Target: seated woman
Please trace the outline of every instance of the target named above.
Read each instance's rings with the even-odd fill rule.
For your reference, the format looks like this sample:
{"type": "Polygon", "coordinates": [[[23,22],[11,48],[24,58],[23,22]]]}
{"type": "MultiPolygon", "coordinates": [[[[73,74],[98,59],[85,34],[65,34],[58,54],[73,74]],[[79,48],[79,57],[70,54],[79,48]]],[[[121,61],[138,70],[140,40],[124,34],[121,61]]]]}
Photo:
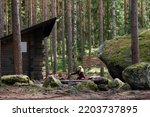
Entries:
{"type": "Polygon", "coordinates": [[[84,80],[85,78],[84,74],[84,70],[82,66],[78,66],[77,70],[69,75],[73,75],[77,74],[78,76],[77,80],[84,80]]]}

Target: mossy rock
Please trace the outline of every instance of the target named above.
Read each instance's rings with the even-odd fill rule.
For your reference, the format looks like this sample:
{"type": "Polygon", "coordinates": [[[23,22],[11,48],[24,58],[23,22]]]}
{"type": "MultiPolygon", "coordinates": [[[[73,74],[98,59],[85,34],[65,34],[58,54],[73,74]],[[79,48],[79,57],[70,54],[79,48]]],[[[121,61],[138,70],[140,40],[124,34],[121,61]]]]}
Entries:
{"type": "Polygon", "coordinates": [[[116,78],[112,80],[108,83],[108,87],[111,89],[121,89],[121,88],[125,83],[120,80],[121,79],[116,78]]]}
{"type": "Polygon", "coordinates": [[[81,82],[77,84],[77,89],[80,90],[88,90],[97,91],[98,89],[97,85],[96,85],[93,81],[89,80],[85,82],[81,82]]]}
{"type": "Polygon", "coordinates": [[[34,82],[31,80],[30,79],[28,83],[23,83],[17,82],[13,85],[16,86],[34,86],[34,82]]]}
{"type": "Polygon", "coordinates": [[[108,91],[109,89],[108,85],[106,84],[99,84],[98,86],[98,90],[103,91],[108,91]]]}
{"type": "Polygon", "coordinates": [[[118,89],[122,90],[131,90],[131,86],[127,83],[123,83],[125,84],[118,89]]]}
{"type": "Polygon", "coordinates": [[[1,77],[1,82],[8,85],[14,85],[16,83],[25,83],[29,84],[30,80],[30,78],[26,75],[6,75],[1,77]]]}
{"type": "Polygon", "coordinates": [[[111,80],[107,78],[98,78],[100,79],[96,79],[95,78],[94,83],[98,85],[103,84],[109,84],[107,83],[111,80]]]}
{"type": "Polygon", "coordinates": [[[140,89],[144,90],[142,89],[150,89],[150,63],[147,63],[143,62],[141,63],[135,64],[128,67],[123,71],[123,77],[126,82],[133,88],[131,89],[136,89],[136,90],[140,89]]]}
{"type": "MultiPolygon", "coordinates": [[[[131,65],[132,65],[131,56],[131,36],[130,35],[126,36],[123,36],[119,37],[116,39],[114,39],[106,41],[103,49],[103,53],[98,57],[105,63],[108,68],[110,75],[114,78],[118,78],[124,81],[124,79],[122,77],[122,71],[127,67],[131,65]]],[[[150,29],[148,30],[146,30],[140,33],[139,34],[139,39],[140,57],[140,61],[143,62],[149,62],[150,60],[150,29]]]]}
{"type": "Polygon", "coordinates": [[[55,78],[53,75],[50,76],[44,79],[43,87],[52,87],[50,88],[61,87],[62,85],[62,84],[60,80],[55,78]]]}

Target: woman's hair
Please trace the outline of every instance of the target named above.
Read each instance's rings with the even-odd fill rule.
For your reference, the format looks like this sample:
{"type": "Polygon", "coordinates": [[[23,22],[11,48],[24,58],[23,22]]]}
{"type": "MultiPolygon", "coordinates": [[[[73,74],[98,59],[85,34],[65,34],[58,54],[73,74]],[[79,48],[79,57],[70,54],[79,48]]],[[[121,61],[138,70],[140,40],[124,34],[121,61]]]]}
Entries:
{"type": "Polygon", "coordinates": [[[84,72],[84,70],[82,66],[78,66],[77,70],[80,70],[80,72],[84,72]]]}

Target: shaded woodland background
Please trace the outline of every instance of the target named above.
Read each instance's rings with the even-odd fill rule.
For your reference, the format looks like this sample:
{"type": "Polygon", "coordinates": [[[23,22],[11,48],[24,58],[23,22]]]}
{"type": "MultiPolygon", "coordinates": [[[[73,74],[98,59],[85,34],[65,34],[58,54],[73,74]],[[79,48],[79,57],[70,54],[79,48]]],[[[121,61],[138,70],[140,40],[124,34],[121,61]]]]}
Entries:
{"type": "MultiPolygon", "coordinates": [[[[12,22],[13,16],[15,20],[16,15],[19,15],[20,28],[21,30],[36,24],[54,17],[57,17],[57,22],[54,27],[51,37],[45,39],[43,43],[45,48],[45,59],[43,63],[43,70],[46,71],[46,76],[51,72],[55,74],[58,71],[68,71],[68,73],[72,72],[78,65],[82,65],[85,55],[88,59],[88,66],[84,66],[90,68],[91,66],[91,56],[97,56],[97,48],[106,40],[115,39],[116,37],[131,33],[130,25],[131,23],[131,15],[130,13],[132,0],[71,0],[14,0],[20,2],[18,3],[19,13],[12,16],[12,11],[11,7],[13,8],[11,4],[13,0],[0,0],[0,37],[2,37],[11,34],[14,29],[12,22]]],[[[138,26],[139,30],[147,29],[150,28],[150,0],[138,0],[138,26]]]]}

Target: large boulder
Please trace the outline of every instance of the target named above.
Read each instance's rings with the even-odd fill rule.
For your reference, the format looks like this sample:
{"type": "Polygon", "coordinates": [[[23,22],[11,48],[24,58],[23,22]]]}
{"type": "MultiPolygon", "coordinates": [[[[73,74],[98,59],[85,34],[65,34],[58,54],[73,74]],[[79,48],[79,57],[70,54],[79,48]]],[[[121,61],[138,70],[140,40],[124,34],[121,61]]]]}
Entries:
{"type": "Polygon", "coordinates": [[[142,62],[142,63],[132,65],[126,68],[123,72],[123,77],[126,82],[133,88],[131,89],[150,89],[150,63],[146,63],[142,62]]]}
{"type": "Polygon", "coordinates": [[[61,81],[58,79],[57,79],[52,75],[48,76],[48,77],[44,79],[43,87],[47,87],[45,88],[49,87],[53,88],[57,87],[61,87],[62,85],[61,81]]]}
{"type": "Polygon", "coordinates": [[[30,84],[30,78],[26,75],[6,75],[1,77],[1,82],[8,85],[13,85],[17,83],[23,83],[30,84]]]}
{"type": "MultiPolygon", "coordinates": [[[[99,58],[105,63],[108,68],[110,75],[114,78],[118,78],[124,81],[124,79],[122,77],[122,72],[124,69],[132,64],[131,59],[131,36],[129,35],[127,36],[117,37],[119,38],[115,39],[109,40],[105,42],[104,46],[100,46],[99,51],[99,58]]],[[[139,34],[139,38],[140,54],[140,61],[143,62],[149,62],[150,60],[150,29],[144,31],[139,34]]]]}

